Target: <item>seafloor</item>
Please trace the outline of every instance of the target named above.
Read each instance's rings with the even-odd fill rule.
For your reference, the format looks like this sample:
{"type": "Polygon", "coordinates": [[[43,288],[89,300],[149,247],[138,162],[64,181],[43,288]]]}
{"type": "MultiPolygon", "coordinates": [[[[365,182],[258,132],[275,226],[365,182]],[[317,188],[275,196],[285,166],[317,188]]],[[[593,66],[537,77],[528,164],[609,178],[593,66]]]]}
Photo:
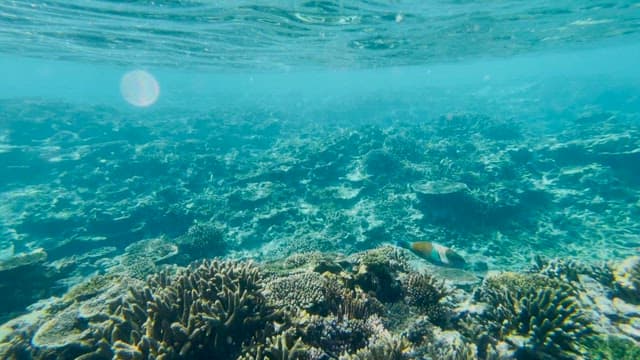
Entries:
{"type": "Polygon", "coordinates": [[[637,115],[585,108],[558,118],[533,122],[523,119],[494,117],[478,113],[450,113],[406,121],[404,114],[354,121],[304,121],[274,111],[237,109],[205,113],[120,113],[108,107],[85,107],[34,101],[0,103],[0,230],[0,320],[0,358],[83,359],[476,359],[634,359],[640,357],[640,264],[637,257],[640,204],[640,123],[637,115]],[[437,267],[392,244],[427,239],[453,248],[475,266],[465,270],[437,267]]]}

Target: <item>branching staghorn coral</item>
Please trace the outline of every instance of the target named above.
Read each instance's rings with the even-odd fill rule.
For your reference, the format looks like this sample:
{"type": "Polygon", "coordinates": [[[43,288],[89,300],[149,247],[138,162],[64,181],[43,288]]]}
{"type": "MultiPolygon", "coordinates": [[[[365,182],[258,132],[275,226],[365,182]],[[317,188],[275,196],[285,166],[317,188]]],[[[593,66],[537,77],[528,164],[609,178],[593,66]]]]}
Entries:
{"type": "Polygon", "coordinates": [[[336,297],[337,303],[335,308],[332,308],[333,313],[340,319],[360,319],[365,320],[376,314],[379,315],[383,314],[385,311],[384,305],[374,297],[372,297],[360,291],[344,289],[340,295],[340,297],[336,297]]]}
{"type": "Polygon", "coordinates": [[[264,344],[257,344],[252,348],[244,352],[244,354],[237,358],[237,360],[304,360],[309,358],[309,347],[303,343],[301,337],[295,337],[295,333],[292,329],[274,336],[267,338],[264,344]]]}
{"type": "Polygon", "coordinates": [[[536,276],[505,273],[487,279],[477,296],[489,304],[488,310],[482,315],[490,322],[487,328],[489,334],[499,340],[506,341],[517,349],[515,354],[516,358],[552,359],[572,359],[580,354],[579,342],[594,332],[589,320],[579,307],[578,301],[567,287],[550,287],[556,282],[536,276]]]}
{"type": "Polygon", "coordinates": [[[447,307],[440,301],[451,293],[451,290],[446,286],[444,281],[439,281],[431,275],[426,273],[410,273],[403,282],[403,288],[405,296],[405,302],[410,305],[417,307],[426,314],[433,323],[440,324],[444,322],[446,318],[447,307]]]}
{"type": "Polygon", "coordinates": [[[392,336],[388,336],[368,345],[368,346],[359,350],[353,354],[344,354],[339,357],[339,360],[406,360],[414,358],[411,353],[411,344],[404,338],[400,338],[392,336]]]}
{"type": "Polygon", "coordinates": [[[478,358],[477,353],[476,345],[464,341],[460,334],[454,331],[446,331],[436,335],[429,343],[426,347],[426,351],[432,359],[447,360],[473,360],[478,358]]]}
{"type": "Polygon", "coordinates": [[[251,341],[254,336],[270,326],[280,315],[268,305],[261,292],[261,277],[257,267],[251,264],[231,262],[205,261],[173,276],[165,272],[150,277],[142,290],[131,289],[129,295],[115,304],[111,324],[104,329],[102,336],[107,343],[111,344],[115,359],[163,359],[186,358],[192,359],[211,358],[227,359],[237,354],[242,344],[251,341]]]}
{"type": "Polygon", "coordinates": [[[614,270],[614,287],[616,295],[628,302],[635,304],[640,304],[640,257],[636,256],[632,256],[617,264],[614,270]]]}
{"type": "Polygon", "coordinates": [[[597,265],[588,264],[570,259],[548,259],[538,255],[534,257],[533,265],[530,271],[539,274],[555,279],[559,279],[568,282],[578,282],[580,275],[587,275],[605,286],[610,286],[613,280],[613,274],[610,268],[603,264],[597,265]]]}

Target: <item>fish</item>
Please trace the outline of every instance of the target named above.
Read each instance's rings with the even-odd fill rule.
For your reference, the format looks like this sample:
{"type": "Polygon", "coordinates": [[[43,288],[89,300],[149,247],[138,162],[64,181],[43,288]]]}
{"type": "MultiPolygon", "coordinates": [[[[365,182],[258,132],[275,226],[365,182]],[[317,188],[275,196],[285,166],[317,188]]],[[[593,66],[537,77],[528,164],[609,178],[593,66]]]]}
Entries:
{"type": "Polygon", "coordinates": [[[459,254],[450,248],[434,242],[426,241],[418,241],[414,242],[402,241],[397,241],[396,245],[409,250],[418,256],[437,265],[458,268],[464,268],[467,264],[464,258],[459,254]]]}

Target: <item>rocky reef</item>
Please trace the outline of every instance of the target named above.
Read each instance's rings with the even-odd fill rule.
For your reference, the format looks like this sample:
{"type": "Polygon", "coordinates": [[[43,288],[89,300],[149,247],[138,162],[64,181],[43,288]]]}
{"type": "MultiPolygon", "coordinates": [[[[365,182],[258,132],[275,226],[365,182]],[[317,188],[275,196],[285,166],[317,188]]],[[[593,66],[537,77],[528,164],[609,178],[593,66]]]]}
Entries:
{"type": "Polygon", "coordinates": [[[571,261],[541,259],[522,272],[491,272],[470,282],[459,277],[447,277],[436,267],[416,267],[406,250],[383,247],[349,255],[297,254],[281,261],[260,263],[231,260],[199,261],[183,267],[167,264],[144,280],[125,274],[99,276],[75,287],[62,297],[42,302],[29,313],[5,323],[0,329],[0,357],[10,359],[211,359],[263,360],[326,359],[352,360],[403,359],[614,359],[630,359],[640,352],[640,307],[621,286],[638,283],[637,258],[601,266],[594,266],[571,261]],[[551,263],[579,276],[570,281],[540,265],[551,263]],[[383,288],[377,283],[381,278],[394,284],[383,288]],[[613,276],[601,277],[607,271],[613,276]]]}

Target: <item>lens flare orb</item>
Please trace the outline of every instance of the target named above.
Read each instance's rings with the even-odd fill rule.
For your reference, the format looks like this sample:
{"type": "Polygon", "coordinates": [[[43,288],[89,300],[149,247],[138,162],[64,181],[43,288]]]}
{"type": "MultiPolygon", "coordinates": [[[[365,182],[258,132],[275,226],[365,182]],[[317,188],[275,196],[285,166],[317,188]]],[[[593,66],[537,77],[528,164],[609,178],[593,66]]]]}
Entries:
{"type": "Polygon", "coordinates": [[[160,94],[160,87],[158,82],[152,74],[143,70],[134,70],[128,72],[122,76],[120,84],[120,90],[123,97],[129,104],[139,107],[148,107],[154,104],[157,100],[160,94]]]}

